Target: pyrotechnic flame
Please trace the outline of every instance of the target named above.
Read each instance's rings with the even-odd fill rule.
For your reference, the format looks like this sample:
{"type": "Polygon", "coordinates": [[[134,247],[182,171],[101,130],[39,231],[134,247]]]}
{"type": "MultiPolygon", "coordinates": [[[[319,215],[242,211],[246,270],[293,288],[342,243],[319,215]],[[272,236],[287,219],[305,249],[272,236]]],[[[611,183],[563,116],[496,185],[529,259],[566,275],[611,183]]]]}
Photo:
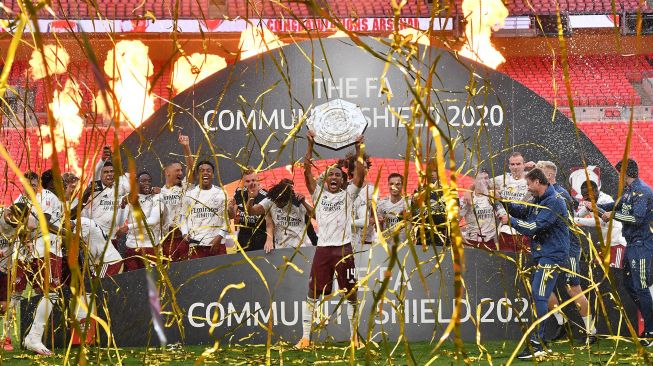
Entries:
{"type": "Polygon", "coordinates": [[[82,102],[82,95],[78,84],[73,79],[67,79],[63,91],[55,90],[54,92],[53,99],[49,106],[55,120],[54,137],[50,133],[49,125],[41,125],[40,128],[42,136],[49,137],[49,141],[43,142],[43,154],[46,159],[51,157],[55,146],[58,151],[65,151],[68,164],[75,174],[81,174],[81,170],[75,149],[78,144],[84,128],[84,119],[79,116],[79,107],[82,102]]]}
{"type": "Polygon", "coordinates": [[[31,70],[31,76],[33,80],[37,80],[47,77],[46,69],[50,75],[64,74],[67,70],[70,58],[65,49],[54,44],[44,45],[43,50],[44,60],[39,50],[33,50],[29,63],[31,70]]]}
{"type": "Polygon", "coordinates": [[[181,57],[174,63],[173,70],[173,78],[172,85],[177,94],[188,88],[194,85],[212,74],[225,68],[227,64],[225,59],[217,55],[211,54],[194,53],[188,57],[181,57]]]}
{"type": "Polygon", "coordinates": [[[492,45],[490,37],[493,30],[495,31],[501,28],[504,24],[506,19],[509,14],[508,10],[500,0],[464,0],[462,6],[464,16],[467,22],[465,29],[465,44],[458,53],[459,55],[476,61],[482,63],[491,68],[495,69],[506,60],[496,48],[492,45]]]}
{"type": "Polygon", "coordinates": [[[284,44],[275,34],[268,29],[265,25],[261,24],[260,26],[248,26],[241,34],[239,45],[241,52],[240,59],[245,59],[283,46],[284,44]]]}
{"type": "Polygon", "coordinates": [[[114,111],[114,103],[108,95],[108,107],[104,102],[104,98],[101,93],[95,98],[98,106],[98,112],[103,114],[108,118],[115,117],[128,123],[133,127],[137,127],[154,112],[154,97],[149,93],[150,83],[149,79],[153,73],[153,65],[148,55],[149,48],[139,40],[124,40],[117,43],[114,48],[108,52],[104,67],[105,72],[111,80],[109,84],[115,94],[118,105],[118,111],[114,111]]]}

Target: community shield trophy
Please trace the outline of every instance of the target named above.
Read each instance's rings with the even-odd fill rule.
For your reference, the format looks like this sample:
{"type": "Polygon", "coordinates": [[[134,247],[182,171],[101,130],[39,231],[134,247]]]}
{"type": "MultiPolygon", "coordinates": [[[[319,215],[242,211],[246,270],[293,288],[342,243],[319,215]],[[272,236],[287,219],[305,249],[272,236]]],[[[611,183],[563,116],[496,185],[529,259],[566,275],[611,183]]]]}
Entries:
{"type": "Polygon", "coordinates": [[[316,133],[315,143],[322,146],[335,150],[339,150],[355,143],[358,136],[364,133],[367,126],[367,122],[362,111],[357,105],[342,99],[335,99],[314,108],[307,122],[308,128],[316,133]]]}

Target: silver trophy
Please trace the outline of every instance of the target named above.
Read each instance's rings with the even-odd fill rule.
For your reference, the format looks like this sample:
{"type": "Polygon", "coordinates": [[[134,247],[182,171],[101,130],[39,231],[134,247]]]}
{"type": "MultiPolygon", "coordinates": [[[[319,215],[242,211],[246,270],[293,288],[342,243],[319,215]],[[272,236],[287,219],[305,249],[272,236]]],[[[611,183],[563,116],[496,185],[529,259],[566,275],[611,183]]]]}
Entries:
{"type": "Polygon", "coordinates": [[[310,116],[307,121],[308,128],[316,133],[315,143],[334,150],[338,150],[355,143],[358,136],[364,133],[367,126],[367,122],[361,109],[357,105],[339,98],[318,106],[313,109],[310,116]]]}

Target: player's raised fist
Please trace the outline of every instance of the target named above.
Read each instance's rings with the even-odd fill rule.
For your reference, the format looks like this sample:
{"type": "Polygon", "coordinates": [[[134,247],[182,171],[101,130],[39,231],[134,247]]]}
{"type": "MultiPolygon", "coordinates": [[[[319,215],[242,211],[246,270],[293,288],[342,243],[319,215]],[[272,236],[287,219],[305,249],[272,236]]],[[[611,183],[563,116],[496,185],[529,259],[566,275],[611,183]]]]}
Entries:
{"type": "Polygon", "coordinates": [[[178,133],[178,142],[183,146],[190,146],[189,137],[185,135],[182,134],[181,130],[179,130],[178,133]]]}

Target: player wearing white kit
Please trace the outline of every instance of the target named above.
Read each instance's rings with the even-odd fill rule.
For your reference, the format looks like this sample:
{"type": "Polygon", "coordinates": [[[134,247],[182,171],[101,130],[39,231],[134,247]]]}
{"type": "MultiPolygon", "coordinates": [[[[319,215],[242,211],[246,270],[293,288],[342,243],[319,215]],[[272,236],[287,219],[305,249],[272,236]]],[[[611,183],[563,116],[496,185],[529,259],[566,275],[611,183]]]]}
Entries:
{"type": "MultiPolygon", "coordinates": [[[[199,185],[187,192],[183,199],[182,209],[181,230],[189,244],[190,259],[226,254],[226,248],[224,240],[228,234],[228,216],[226,211],[227,199],[226,193],[220,188],[213,185],[214,167],[210,161],[199,161],[196,171],[199,177],[199,185]]],[[[234,205],[232,200],[229,205],[234,205]]]]}
{"type": "MultiPolygon", "coordinates": [[[[352,243],[356,248],[360,248],[364,244],[373,244],[377,239],[377,234],[373,212],[374,201],[376,200],[374,193],[374,185],[366,180],[355,202],[355,217],[353,225],[353,234],[352,243]]],[[[350,153],[346,156],[345,161],[347,168],[347,172],[350,183],[353,179],[353,175],[357,158],[354,154],[350,153]]],[[[372,165],[370,156],[364,154],[363,159],[366,169],[370,169],[372,165]]]]}
{"type": "Polygon", "coordinates": [[[359,136],[356,143],[356,164],[352,183],[343,189],[343,172],[340,168],[333,166],[328,169],[323,185],[319,187],[312,173],[312,157],[315,133],[309,130],[307,137],[308,142],[304,165],[304,175],[307,187],[312,196],[316,206],[315,214],[319,230],[318,244],[312,262],[307,300],[303,309],[303,329],[302,338],[295,347],[302,350],[310,346],[310,337],[316,304],[322,296],[329,295],[332,290],[333,278],[335,273],[340,290],[348,300],[347,315],[349,321],[352,346],[356,348],[359,346],[356,328],[357,288],[356,271],[351,243],[352,239],[352,227],[355,206],[354,202],[358,196],[364,183],[367,172],[362,162],[361,146],[363,142],[363,136],[359,136]]]}
{"type": "MultiPolygon", "coordinates": [[[[622,234],[622,223],[613,219],[611,225],[612,227],[610,239],[612,265],[616,268],[622,268],[622,261],[625,253],[626,241],[622,234]]],[[[591,210],[591,197],[587,182],[583,182],[580,187],[580,191],[583,201],[575,213],[575,222],[582,227],[596,227],[596,223],[595,218],[591,210]]],[[[601,205],[613,203],[614,199],[606,193],[599,191],[598,186],[594,181],[590,181],[592,188],[592,193],[596,196],[598,191],[598,196],[596,200],[596,205],[601,205]]],[[[605,242],[608,242],[608,231],[610,223],[602,220],[600,217],[603,212],[599,212],[599,216],[600,231],[605,242]]]]}
{"type": "MultiPolygon", "coordinates": [[[[489,183],[490,189],[494,191],[502,198],[507,201],[516,202],[523,201],[527,196],[528,191],[527,182],[525,178],[525,170],[535,167],[533,162],[525,163],[523,155],[519,152],[513,152],[508,159],[509,167],[510,172],[490,179],[489,183]]],[[[503,225],[500,227],[499,240],[503,245],[517,251],[525,249],[528,247],[527,239],[508,225],[503,225]]]]}
{"type": "Polygon", "coordinates": [[[403,186],[403,176],[398,173],[391,173],[388,178],[388,184],[390,196],[379,201],[377,208],[377,215],[382,229],[386,234],[389,239],[396,235],[399,243],[405,242],[407,236],[407,232],[410,232],[408,225],[409,220],[404,219],[410,214],[410,202],[401,194],[403,186]]]}
{"type": "MultiPolygon", "coordinates": [[[[288,179],[283,179],[270,189],[265,199],[256,205],[253,200],[249,200],[247,204],[247,211],[254,215],[267,215],[265,220],[272,220],[274,227],[274,248],[292,248],[309,245],[310,241],[307,234],[307,226],[310,219],[308,215],[312,214],[313,208],[305,199],[302,195],[296,194],[293,190],[294,183],[288,179]]],[[[266,252],[271,252],[269,251],[266,247],[266,252]]]]}
{"type": "MultiPolygon", "coordinates": [[[[59,297],[56,291],[61,286],[62,274],[62,247],[61,232],[55,232],[49,236],[49,240],[46,240],[42,232],[37,230],[32,254],[31,271],[32,287],[43,295],[37,306],[31,327],[23,342],[25,348],[42,355],[51,355],[51,351],[41,342],[45,330],[45,326],[51,314],[53,303],[57,301],[59,297]],[[45,260],[49,257],[49,261],[45,260]]],[[[63,213],[63,204],[54,193],[54,175],[52,170],[46,170],[41,177],[41,182],[43,189],[37,196],[38,203],[50,227],[54,229],[61,224],[63,213]]]]}
{"type": "Polygon", "coordinates": [[[136,214],[137,207],[136,202],[130,202],[132,198],[124,197],[128,204],[128,209],[127,222],[118,229],[118,235],[126,235],[126,251],[124,263],[126,272],[144,268],[146,263],[151,262],[156,262],[157,250],[160,241],[163,235],[163,228],[161,224],[165,209],[160,199],[160,194],[152,194],[152,180],[151,176],[148,172],[144,171],[137,174],[137,179],[139,187],[139,193],[137,197],[138,202],[138,206],[141,210],[142,216],[138,219],[139,215],[136,214]]]}
{"type": "Polygon", "coordinates": [[[496,247],[497,227],[497,217],[506,215],[505,209],[499,204],[494,204],[488,196],[488,173],[483,170],[478,173],[470,192],[465,193],[461,202],[461,206],[459,215],[465,219],[465,225],[462,232],[465,242],[470,245],[494,250],[498,248],[496,247]]]}
{"type": "Polygon", "coordinates": [[[189,137],[184,135],[179,132],[178,141],[183,148],[187,172],[184,176],[182,164],[177,161],[170,161],[164,165],[164,173],[165,183],[161,190],[160,195],[161,201],[165,207],[165,215],[163,225],[164,230],[166,234],[163,240],[163,252],[164,258],[174,261],[179,261],[187,259],[188,255],[188,244],[184,239],[179,229],[181,213],[182,199],[186,192],[193,188],[192,179],[193,181],[193,173],[192,169],[193,163],[190,146],[189,137]]]}
{"type": "Polygon", "coordinates": [[[79,180],[79,178],[72,173],[64,173],[62,176],[64,189],[65,199],[70,207],[72,224],[76,225],[79,219],[80,226],[79,231],[80,237],[85,245],[87,245],[93,274],[101,278],[114,275],[119,273],[122,266],[122,258],[112,243],[106,236],[101,227],[91,220],[86,217],[82,217],[76,218],[77,212],[77,198],[75,194],[79,180]]]}
{"type": "Polygon", "coordinates": [[[126,173],[116,181],[114,178],[114,168],[112,163],[107,160],[101,170],[100,180],[93,182],[86,190],[83,195],[81,200],[83,205],[82,216],[92,220],[101,227],[104,233],[113,243],[120,250],[114,235],[121,223],[122,218],[124,218],[120,205],[122,197],[129,193],[129,185],[126,173]]]}
{"type": "Polygon", "coordinates": [[[17,305],[12,293],[13,289],[12,272],[11,274],[12,262],[12,254],[18,247],[23,240],[22,238],[37,228],[38,224],[35,218],[31,215],[27,204],[23,202],[18,202],[8,207],[0,209],[0,313],[5,315],[4,324],[1,334],[6,335],[2,341],[2,349],[6,351],[11,351],[14,349],[12,345],[9,331],[13,316],[17,305]],[[7,301],[11,301],[8,307],[7,301]]]}

